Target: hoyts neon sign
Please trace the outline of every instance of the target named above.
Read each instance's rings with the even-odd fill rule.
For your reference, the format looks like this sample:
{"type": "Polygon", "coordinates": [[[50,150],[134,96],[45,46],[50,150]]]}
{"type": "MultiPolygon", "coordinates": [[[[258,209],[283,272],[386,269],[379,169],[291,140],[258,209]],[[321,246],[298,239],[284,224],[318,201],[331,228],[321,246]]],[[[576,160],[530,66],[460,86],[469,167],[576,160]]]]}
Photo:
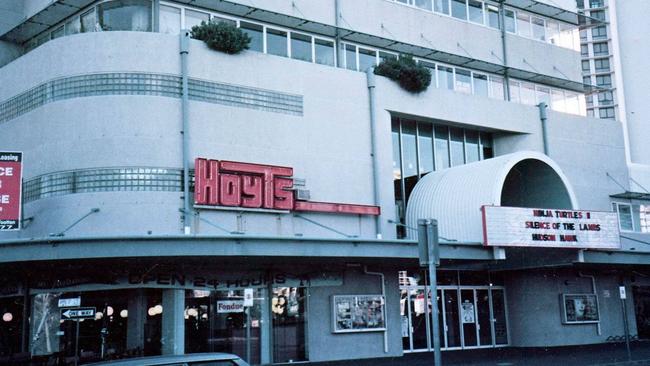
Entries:
{"type": "Polygon", "coordinates": [[[375,215],[379,215],[380,211],[379,207],[375,206],[297,200],[294,195],[293,186],[293,168],[286,167],[196,158],[195,163],[195,205],[208,206],[240,207],[244,208],[341,213],[375,215]]]}

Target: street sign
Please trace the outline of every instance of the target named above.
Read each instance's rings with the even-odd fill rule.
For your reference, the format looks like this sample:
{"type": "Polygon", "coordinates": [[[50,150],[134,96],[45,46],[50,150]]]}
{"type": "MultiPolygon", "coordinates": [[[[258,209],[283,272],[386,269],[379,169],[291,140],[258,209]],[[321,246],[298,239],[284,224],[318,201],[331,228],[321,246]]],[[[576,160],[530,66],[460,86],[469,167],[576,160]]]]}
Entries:
{"type": "Polygon", "coordinates": [[[58,307],[62,308],[71,307],[79,307],[81,304],[81,299],[82,298],[78,297],[77,298],[73,298],[59,299],[58,302],[58,307]]]}
{"type": "Polygon", "coordinates": [[[625,286],[619,286],[620,299],[626,299],[626,290],[625,286]]]}
{"type": "Polygon", "coordinates": [[[244,301],[243,303],[244,307],[252,307],[254,302],[253,291],[253,289],[251,288],[248,288],[244,289],[244,301]]]}
{"type": "Polygon", "coordinates": [[[77,308],[61,309],[61,320],[71,320],[91,318],[95,318],[96,308],[94,307],[81,307],[77,308]]]}
{"type": "Polygon", "coordinates": [[[21,208],[22,178],[22,152],[0,152],[0,231],[15,230],[20,230],[21,208]]]}

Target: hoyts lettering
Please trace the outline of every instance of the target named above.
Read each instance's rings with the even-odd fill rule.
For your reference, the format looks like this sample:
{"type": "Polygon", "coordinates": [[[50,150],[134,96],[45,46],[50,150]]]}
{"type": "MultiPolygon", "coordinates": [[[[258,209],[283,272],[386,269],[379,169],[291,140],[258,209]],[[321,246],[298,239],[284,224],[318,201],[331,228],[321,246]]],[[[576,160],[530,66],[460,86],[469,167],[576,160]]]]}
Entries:
{"type": "Polygon", "coordinates": [[[195,161],[195,204],[199,205],[226,206],[288,210],[294,209],[294,196],[291,190],[293,183],[292,177],[293,169],[289,167],[284,167],[225,161],[221,161],[198,158],[195,161]]]}

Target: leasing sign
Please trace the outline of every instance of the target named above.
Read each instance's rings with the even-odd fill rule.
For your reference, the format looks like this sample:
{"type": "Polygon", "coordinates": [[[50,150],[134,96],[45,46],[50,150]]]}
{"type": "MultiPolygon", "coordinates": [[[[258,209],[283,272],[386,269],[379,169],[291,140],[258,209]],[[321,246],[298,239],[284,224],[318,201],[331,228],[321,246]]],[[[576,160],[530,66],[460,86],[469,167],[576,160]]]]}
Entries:
{"type": "Polygon", "coordinates": [[[575,210],[482,206],[484,244],[488,246],[576,248],[605,249],[621,249],[620,237],[617,213],[611,212],[575,210]]]}
{"type": "Polygon", "coordinates": [[[22,180],[22,152],[0,152],[0,231],[13,230],[20,230],[22,180]]]}

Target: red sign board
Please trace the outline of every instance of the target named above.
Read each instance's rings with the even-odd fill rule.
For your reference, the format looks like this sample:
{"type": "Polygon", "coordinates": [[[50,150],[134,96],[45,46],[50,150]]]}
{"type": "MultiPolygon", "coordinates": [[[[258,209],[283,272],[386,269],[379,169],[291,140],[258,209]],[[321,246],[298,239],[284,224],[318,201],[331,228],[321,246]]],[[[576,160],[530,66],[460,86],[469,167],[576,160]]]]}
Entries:
{"type": "Polygon", "coordinates": [[[22,152],[0,152],[0,231],[13,230],[20,230],[21,205],[22,171],[22,152]]]}
{"type": "Polygon", "coordinates": [[[380,209],[376,206],[321,202],[314,202],[298,200],[294,197],[293,186],[293,168],[287,167],[238,162],[211,160],[198,157],[195,161],[195,192],[194,197],[195,205],[210,206],[243,207],[243,208],[337,213],[379,215],[380,209]]]}

